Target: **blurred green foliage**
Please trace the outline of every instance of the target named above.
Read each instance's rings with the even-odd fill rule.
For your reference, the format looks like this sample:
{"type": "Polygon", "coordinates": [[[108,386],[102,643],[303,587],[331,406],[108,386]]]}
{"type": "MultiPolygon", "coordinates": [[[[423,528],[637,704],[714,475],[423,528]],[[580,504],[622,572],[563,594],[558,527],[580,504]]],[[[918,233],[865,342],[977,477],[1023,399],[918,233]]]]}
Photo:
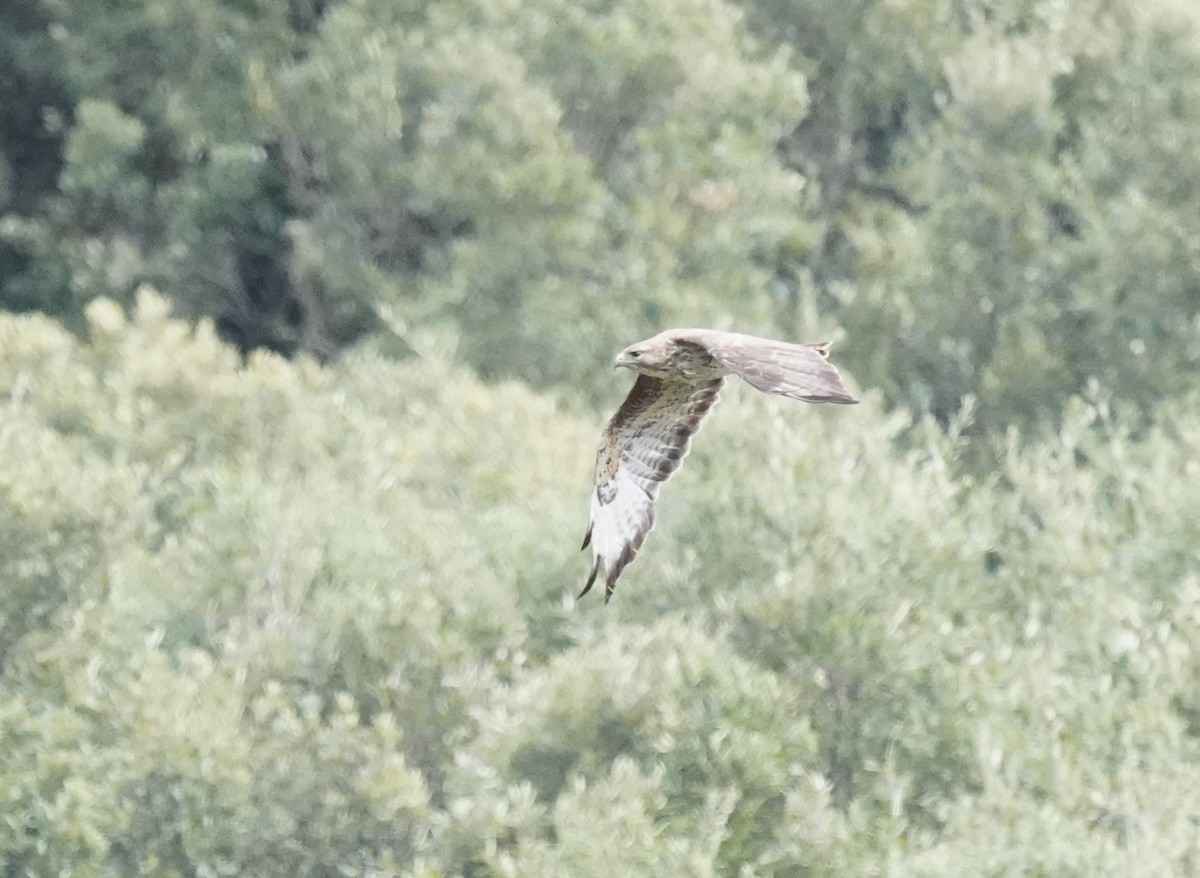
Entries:
{"type": "Polygon", "coordinates": [[[610,604],[572,602],[586,565],[576,552],[597,424],[515,384],[485,385],[436,354],[399,364],[365,348],[328,368],[257,353],[244,363],[213,332],[169,319],[166,302],[144,289],[130,315],[109,299],[91,303],[84,343],[44,317],[0,316],[0,578],[0,777],[4,777],[0,854],[7,875],[1004,875],[1192,875],[1200,865],[1200,558],[1197,547],[1200,422],[1193,407],[1172,407],[1136,442],[1102,407],[1074,403],[1056,440],[1010,454],[992,480],[956,476],[963,433],[883,413],[876,394],[855,410],[808,409],[733,388],[661,505],[662,526],[610,604]]]}
{"type": "Polygon", "coordinates": [[[840,357],[864,385],[882,389],[890,403],[948,420],[972,396],[975,430],[999,436],[1007,426],[1053,427],[1066,400],[1096,384],[1135,419],[1149,414],[1159,399],[1195,389],[1200,356],[1200,199],[1196,120],[1200,115],[1200,12],[1172,0],[905,0],[620,0],[582,5],[568,0],[428,2],[283,0],[167,2],[12,0],[0,15],[0,304],[57,315],[79,330],[85,303],[100,295],[128,303],[140,283],[154,283],[182,316],[209,316],[238,347],[330,357],[378,332],[435,334],[487,379],[513,378],[600,396],[595,367],[623,345],[668,325],[717,325],[801,339],[846,336],[840,357]]]}
{"type": "Polygon", "coordinates": [[[10,0],[0,5],[0,638],[0,876],[845,876],[1190,876],[1200,873],[1200,274],[1200,12],[1175,0],[608,0],[343,0],[10,0]],[[863,406],[827,412],[733,388],[660,502],[660,526],[609,605],[573,601],[587,567],[579,554],[597,430],[625,387],[606,367],[614,350],[671,324],[713,325],[799,339],[838,338],[837,359],[866,391],[863,406]]]}

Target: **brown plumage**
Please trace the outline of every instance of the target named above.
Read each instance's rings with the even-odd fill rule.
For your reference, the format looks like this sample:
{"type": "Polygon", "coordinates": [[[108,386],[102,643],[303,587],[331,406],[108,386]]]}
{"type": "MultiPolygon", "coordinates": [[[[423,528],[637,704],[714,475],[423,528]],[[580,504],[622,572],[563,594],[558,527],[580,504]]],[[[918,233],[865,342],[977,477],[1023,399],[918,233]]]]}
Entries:
{"type": "Polygon", "coordinates": [[[858,402],[845,389],[835,368],[827,362],[829,343],[802,346],[743,334],[701,329],[678,329],[665,332],[630,347],[618,355],[614,365],[630,368],[639,373],[632,389],[603,432],[598,450],[590,517],[582,548],[593,546],[593,564],[580,598],[589,591],[603,568],[607,604],[623,569],[633,560],[654,523],[654,502],[659,488],[680,465],[703,418],[716,403],[726,375],[737,375],[756,389],[814,403],[852,404],[858,402]]]}

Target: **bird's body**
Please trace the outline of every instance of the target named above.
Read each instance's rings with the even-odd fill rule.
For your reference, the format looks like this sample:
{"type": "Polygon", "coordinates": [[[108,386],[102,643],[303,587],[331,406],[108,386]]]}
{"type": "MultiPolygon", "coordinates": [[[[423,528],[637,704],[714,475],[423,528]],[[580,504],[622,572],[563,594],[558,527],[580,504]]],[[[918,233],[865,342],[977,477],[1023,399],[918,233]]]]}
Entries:
{"type": "Polygon", "coordinates": [[[625,349],[614,363],[639,372],[633,388],[603,432],[598,450],[590,519],[582,547],[593,547],[593,565],[580,597],[589,591],[603,568],[607,602],[623,569],[631,562],[654,524],[654,502],[658,489],[679,466],[701,421],[717,402],[726,375],[737,375],[760,391],[787,396],[808,402],[857,403],[844,388],[836,369],[827,362],[828,344],[798,345],[741,334],[701,329],[670,330],[625,349]]]}

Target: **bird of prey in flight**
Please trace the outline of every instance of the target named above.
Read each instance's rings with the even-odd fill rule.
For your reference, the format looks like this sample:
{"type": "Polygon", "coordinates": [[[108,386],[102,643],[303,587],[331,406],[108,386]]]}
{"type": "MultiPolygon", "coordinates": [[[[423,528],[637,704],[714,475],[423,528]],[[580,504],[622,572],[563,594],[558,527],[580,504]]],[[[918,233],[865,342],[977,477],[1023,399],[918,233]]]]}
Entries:
{"type": "Polygon", "coordinates": [[[624,349],[615,360],[615,366],[630,368],[638,373],[632,389],[603,432],[597,452],[590,518],[582,548],[593,547],[593,564],[580,598],[589,591],[603,570],[606,604],[623,569],[633,560],[654,523],[654,503],[659,488],[680,465],[703,418],[716,403],[726,375],[736,375],[758,390],[813,403],[852,404],[858,402],[846,391],[835,368],[827,362],[829,343],[806,345],[782,342],[738,333],[701,329],[672,329],[624,349]]]}

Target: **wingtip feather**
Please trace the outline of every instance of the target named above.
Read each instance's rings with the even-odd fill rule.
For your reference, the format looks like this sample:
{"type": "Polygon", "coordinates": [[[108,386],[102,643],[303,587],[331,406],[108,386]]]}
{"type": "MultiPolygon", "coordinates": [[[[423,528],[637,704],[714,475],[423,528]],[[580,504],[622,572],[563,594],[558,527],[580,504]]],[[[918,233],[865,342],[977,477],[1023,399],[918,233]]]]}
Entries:
{"type": "Polygon", "coordinates": [[[597,577],[600,565],[600,559],[597,555],[595,559],[589,575],[583,588],[576,598],[577,601],[581,599],[590,591],[594,584],[597,577]]]}
{"type": "Polygon", "coordinates": [[[848,394],[843,394],[842,393],[819,396],[808,397],[806,401],[818,403],[827,403],[843,405],[854,405],[859,404],[860,400],[848,394]]]}

